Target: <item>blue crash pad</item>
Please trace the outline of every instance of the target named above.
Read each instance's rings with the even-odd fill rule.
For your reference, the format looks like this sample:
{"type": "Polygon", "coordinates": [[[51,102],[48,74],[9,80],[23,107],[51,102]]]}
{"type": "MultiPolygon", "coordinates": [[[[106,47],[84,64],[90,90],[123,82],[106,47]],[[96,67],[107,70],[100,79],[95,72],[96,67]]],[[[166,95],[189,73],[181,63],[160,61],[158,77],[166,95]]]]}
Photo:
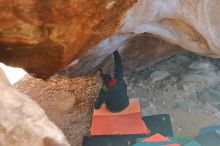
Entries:
{"type": "Polygon", "coordinates": [[[220,146],[220,135],[218,133],[214,132],[210,132],[202,135],[197,136],[195,139],[201,146],[220,146]]]}
{"type": "Polygon", "coordinates": [[[218,131],[220,131],[220,125],[212,125],[214,126],[205,127],[201,129],[200,130],[199,135],[201,135],[205,134],[209,132],[218,131]]]}

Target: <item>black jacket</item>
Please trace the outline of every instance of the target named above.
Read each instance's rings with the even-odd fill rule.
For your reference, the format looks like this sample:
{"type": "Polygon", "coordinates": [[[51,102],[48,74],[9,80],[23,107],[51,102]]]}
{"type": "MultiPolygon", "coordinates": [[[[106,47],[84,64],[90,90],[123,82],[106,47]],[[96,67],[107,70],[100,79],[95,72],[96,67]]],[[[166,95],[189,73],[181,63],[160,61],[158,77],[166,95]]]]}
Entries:
{"type": "Polygon", "coordinates": [[[120,55],[119,55],[118,51],[115,51],[114,54],[115,65],[114,76],[116,80],[116,84],[115,85],[111,87],[107,87],[105,86],[100,90],[99,95],[96,100],[94,104],[95,108],[98,109],[99,109],[104,102],[109,110],[113,112],[117,112],[121,111],[126,108],[129,104],[129,98],[127,95],[127,86],[124,81],[123,78],[123,67],[121,61],[120,55]]]}

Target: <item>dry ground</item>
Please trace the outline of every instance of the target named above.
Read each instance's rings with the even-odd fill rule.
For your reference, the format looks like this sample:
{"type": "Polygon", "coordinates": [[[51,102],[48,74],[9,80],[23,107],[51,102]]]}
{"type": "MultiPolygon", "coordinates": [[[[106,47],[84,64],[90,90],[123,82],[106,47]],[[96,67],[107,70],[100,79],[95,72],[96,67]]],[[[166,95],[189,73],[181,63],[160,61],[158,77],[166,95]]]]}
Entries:
{"type": "Polygon", "coordinates": [[[99,87],[94,80],[94,78],[90,77],[76,78],[71,80],[67,78],[61,77],[46,81],[41,80],[33,78],[29,76],[27,76],[14,86],[23,93],[29,96],[40,104],[40,106],[44,109],[48,116],[58,127],[62,129],[68,140],[72,146],[80,146],[83,136],[88,133],[90,127],[92,110],[92,103],[97,94],[99,87]]]}

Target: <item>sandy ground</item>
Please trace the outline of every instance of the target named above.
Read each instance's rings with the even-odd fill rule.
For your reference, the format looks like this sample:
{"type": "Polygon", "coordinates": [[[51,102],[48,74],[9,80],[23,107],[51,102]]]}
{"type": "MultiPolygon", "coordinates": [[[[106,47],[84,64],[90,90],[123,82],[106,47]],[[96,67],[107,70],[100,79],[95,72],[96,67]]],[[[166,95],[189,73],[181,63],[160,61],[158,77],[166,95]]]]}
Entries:
{"type": "Polygon", "coordinates": [[[48,116],[64,133],[72,146],[81,146],[83,136],[89,133],[90,126],[91,122],[91,117],[93,109],[92,104],[94,99],[97,95],[99,88],[93,78],[89,77],[81,78],[76,78],[71,80],[67,78],[61,77],[57,78],[47,81],[42,80],[33,78],[29,76],[27,76],[14,86],[24,94],[28,95],[40,104],[40,105],[45,111],[48,116]]]}
{"type": "MultiPolygon", "coordinates": [[[[189,135],[193,136],[197,134],[200,128],[206,126],[219,123],[220,125],[220,63],[219,59],[212,59],[195,55],[187,52],[186,54],[178,55],[162,60],[159,62],[150,66],[145,66],[144,63],[133,69],[125,71],[125,79],[128,85],[128,93],[130,97],[140,98],[141,102],[142,116],[165,113],[169,113],[172,119],[172,121],[175,135],[189,135]]],[[[82,141],[83,135],[89,134],[90,124],[91,124],[92,104],[94,99],[97,95],[100,85],[96,82],[94,77],[85,77],[70,79],[62,77],[56,78],[46,81],[44,81],[28,76],[14,86],[23,93],[28,95],[39,103],[45,111],[51,120],[57,124],[62,129],[70,143],[74,146],[80,146],[82,141]]]]}

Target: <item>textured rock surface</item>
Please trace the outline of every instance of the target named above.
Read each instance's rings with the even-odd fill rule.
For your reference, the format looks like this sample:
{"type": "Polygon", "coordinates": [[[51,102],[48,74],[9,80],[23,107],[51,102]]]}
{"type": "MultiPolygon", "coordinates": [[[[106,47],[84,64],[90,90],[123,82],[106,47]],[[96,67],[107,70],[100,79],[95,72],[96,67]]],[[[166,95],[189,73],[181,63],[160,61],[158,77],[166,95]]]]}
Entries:
{"type": "Polygon", "coordinates": [[[136,0],[129,0],[123,1],[119,0],[115,1],[107,0],[94,0],[90,1],[86,0],[28,0],[11,1],[5,0],[0,0],[0,61],[10,65],[15,65],[23,68],[30,73],[34,73],[35,76],[45,78],[64,67],[74,59],[85,53],[89,49],[105,38],[115,33],[120,24],[123,15],[126,11],[136,0]]]}
{"type": "MultiPolygon", "coordinates": [[[[178,46],[170,44],[158,38],[148,34],[142,34],[131,38],[128,43],[126,40],[125,41],[128,45],[121,48],[123,49],[120,49],[123,63],[125,69],[140,68],[143,64],[148,65],[149,65],[153,63],[169,56],[177,54],[183,52],[183,50],[178,46]]],[[[60,74],[69,75],[67,76],[73,77],[81,75],[87,75],[91,73],[94,73],[100,66],[104,66],[102,67],[104,71],[105,72],[110,72],[114,71],[113,64],[114,60],[113,59],[113,55],[108,53],[114,51],[114,48],[112,48],[112,44],[116,49],[118,44],[119,43],[119,45],[123,45],[123,43],[120,44],[118,41],[126,37],[118,35],[119,39],[113,40],[109,39],[105,41],[90,51],[87,55],[83,56],[80,60],[76,61],[74,65],[73,64],[65,68],[64,71],[60,72],[60,74]]]]}
{"type": "Polygon", "coordinates": [[[142,69],[133,68],[125,71],[125,77],[128,87],[128,93],[130,97],[139,97],[141,102],[142,112],[143,116],[155,114],[168,113],[171,117],[175,135],[187,135],[196,136],[201,128],[207,125],[214,125],[219,124],[220,118],[220,59],[215,59],[197,55],[190,53],[185,53],[183,54],[177,55],[167,58],[149,66],[143,65],[142,69]],[[164,72],[163,74],[159,73],[164,72]],[[164,78],[163,75],[166,75],[164,78]]]}
{"type": "MultiPolygon", "coordinates": [[[[55,72],[60,71],[68,65],[72,66],[78,62],[77,58],[82,59],[81,63],[86,65],[90,68],[96,67],[102,63],[104,58],[118,48],[128,48],[130,44],[128,41],[142,33],[148,33],[174,44],[178,45],[185,49],[201,54],[214,57],[220,57],[220,43],[219,39],[220,21],[218,17],[218,11],[220,4],[219,0],[153,0],[128,0],[124,1],[118,0],[96,0],[92,1],[80,0],[71,0],[67,1],[63,0],[47,0],[43,1],[37,0],[31,0],[27,1],[23,0],[17,1],[0,0],[0,61],[10,65],[14,65],[22,67],[29,72],[38,77],[46,78],[55,72]],[[100,53],[95,52],[99,49],[100,53]],[[81,56],[87,56],[86,58],[81,56]]],[[[155,51],[153,48],[151,51],[155,51]]]]}
{"type": "Polygon", "coordinates": [[[189,0],[169,0],[165,1],[157,0],[153,1],[149,0],[139,0],[126,14],[124,19],[124,23],[120,31],[122,33],[126,32],[130,32],[141,33],[146,32],[158,35],[166,40],[177,44],[188,50],[205,55],[216,56],[220,56],[220,42],[218,38],[220,34],[219,28],[220,21],[217,16],[218,14],[217,10],[220,5],[220,2],[216,0],[197,0],[193,1],[189,0]]]}
{"type": "Polygon", "coordinates": [[[49,120],[44,112],[38,105],[38,104],[25,95],[21,94],[16,90],[11,87],[6,83],[0,79],[0,108],[0,146],[30,146],[30,144],[33,146],[69,146],[69,145],[62,132],[49,120]]]}

